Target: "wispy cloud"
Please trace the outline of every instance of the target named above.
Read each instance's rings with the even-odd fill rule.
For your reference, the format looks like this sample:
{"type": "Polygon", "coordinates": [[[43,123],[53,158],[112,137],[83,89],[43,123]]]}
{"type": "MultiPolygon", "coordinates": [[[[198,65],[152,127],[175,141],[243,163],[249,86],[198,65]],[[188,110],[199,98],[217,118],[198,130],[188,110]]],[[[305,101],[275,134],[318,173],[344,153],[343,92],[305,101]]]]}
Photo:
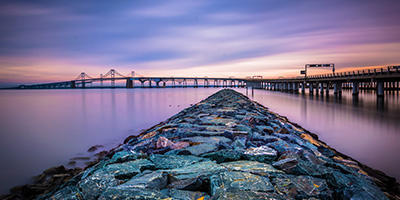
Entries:
{"type": "Polygon", "coordinates": [[[400,2],[391,0],[355,2],[341,1],[253,1],[249,2],[211,1],[136,1],[120,3],[103,1],[99,2],[77,2],[66,5],[56,1],[41,1],[16,3],[12,1],[1,1],[0,6],[0,80],[24,80],[29,81],[61,78],[84,71],[99,74],[112,67],[127,72],[134,70],[142,74],[151,75],[230,76],[244,76],[245,72],[251,75],[257,74],[266,76],[293,75],[306,63],[315,62],[334,62],[338,68],[344,67],[382,65],[400,63],[400,49],[396,47],[400,42],[400,22],[394,19],[400,19],[400,2]],[[20,72],[30,72],[38,75],[29,77],[20,72]]]}

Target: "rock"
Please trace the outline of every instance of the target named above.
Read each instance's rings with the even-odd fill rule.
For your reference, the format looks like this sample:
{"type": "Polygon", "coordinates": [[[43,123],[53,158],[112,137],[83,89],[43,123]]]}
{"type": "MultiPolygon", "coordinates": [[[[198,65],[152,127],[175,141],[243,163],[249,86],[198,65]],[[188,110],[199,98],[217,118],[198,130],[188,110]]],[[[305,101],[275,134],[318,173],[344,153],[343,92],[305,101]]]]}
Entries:
{"type": "Polygon", "coordinates": [[[268,164],[255,161],[240,160],[238,161],[222,163],[220,164],[230,171],[236,171],[247,172],[258,175],[268,177],[271,175],[281,174],[285,172],[275,169],[274,167],[268,164]]]}
{"type": "Polygon", "coordinates": [[[181,139],[183,141],[188,141],[194,143],[219,143],[221,141],[227,143],[231,143],[232,141],[232,140],[225,137],[218,136],[212,137],[203,137],[198,136],[194,137],[189,137],[181,139]]]}
{"type": "Polygon", "coordinates": [[[206,159],[194,156],[188,155],[163,155],[153,154],[155,155],[151,155],[149,159],[154,163],[156,169],[170,169],[179,168],[191,165],[197,163],[201,161],[205,161],[206,159]]]}
{"type": "Polygon", "coordinates": [[[280,196],[280,195],[273,193],[256,192],[252,191],[242,191],[240,190],[232,191],[218,190],[212,197],[213,200],[223,200],[227,199],[232,200],[258,200],[262,199],[275,200],[285,200],[288,199],[280,196]]]}
{"type": "Polygon", "coordinates": [[[242,158],[243,154],[242,152],[235,150],[227,149],[223,149],[223,150],[202,154],[201,156],[205,158],[209,158],[216,161],[218,163],[240,160],[242,158]]]}
{"type": "Polygon", "coordinates": [[[186,148],[185,150],[189,151],[192,155],[196,155],[197,156],[205,153],[212,152],[218,149],[218,144],[216,143],[203,143],[198,145],[197,145],[186,148]]]}
{"type": "Polygon", "coordinates": [[[226,171],[226,168],[215,163],[211,161],[204,161],[206,162],[201,162],[191,165],[180,168],[173,169],[164,171],[170,174],[171,182],[185,179],[189,179],[193,178],[202,177],[206,179],[210,177],[210,176],[214,174],[222,171],[226,171]]]}
{"type": "Polygon", "coordinates": [[[252,160],[262,162],[270,162],[276,159],[277,157],[277,151],[266,146],[261,146],[259,147],[246,149],[244,153],[244,157],[249,160],[252,160]]]}
{"type": "Polygon", "coordinates": [[[146,189],[146,190],[142,189],[132,188],[109,187],[104,191],[98,199],[99,200],[111,200],[109,199],[118,200],[136,199],[145,200],[155,200],[168,199],[169,197],[163,193],[157,190],[146,189]]]}
{"type": "Polygon", "coordinates": [[[207,193],[195,191],[180,190],[172,189],[167,189],[160,191],[162,192],[166,195],[173,198],[173,199],[188,200],[208,200],[210,197],[207,193]]]}
{"type": "Polygon", "coordinates": [[[157,147],[157,149],[161,149],[166,147],[170,147],[170,146],[174,145],[174,143],[166,138],[164,137],[159,137],[157,141],[156,149],[157,147]]]}
{"type": "Polygon", "coordinates": [[[84,197],[84,199],[89,200],[93,200],[98,198],[108,187],[112,187],[118,185],[119,183],[113,175],[107,174],[98,173],[90,176],[82,180],[78,183],[78,187],[79,187],[84,197]]]}
{"type": "Polygon", "coordinates": [[[191,145],[187,142],[178,142],[172,145],[172,149],[176,150],[185,148],[191,145]]]}
{"type": "Polygon", "coordinates": [[[111,163],[119,163],[124,162],[131,161],[135,160],[139,158],[145,158],[147,155],[130,151],[119,151],[121,152],[116,152],[113,156],[110,162],[111,163]]]}
{"type": "Polygon", "coordinates": [[[91,147],[86,151],[90,152],[94,152],[98,150],[100,148],[104,148],[104,146],[102,145],[95,145],[91,147]]]}
{"type": "Polygon", "coordinates": [[[267,178],[246,172],[240,172],[236,171],[234,172],[222,172],[218,174],[214,175],[210,178],[211,192],[212,195],[216,194],[220,190],[224,190],[229,192],[239,190],[247,191],[264,192],[272,192],[275,190],[273,185],[269,181],[267,178]]]}
{"type": "Polygon", "coordinates": [[[285,159],[279,160],[279,161],[272,164],[275,168],[280,169],[286,172],[287,173],[291,173],[292,169],[296,167],[299,162],[296,158],[287,158],[285,159]]]}
{"type": "Polygon", "coordinates": [[[109,174],[114,176],[115,178],[123,180],[125,179],[129,179],[147,169],[154,169],[155,165],[150,161],[146,159],[137,159],[139,160],[124,162],[125,163],[110,164],[99,170],[94,173],[101,174],[109,174]]]}
{"type": "Polygon", "coordinates": [[[233,148],[237,150],[246,149],[246,143],[247,139],[246,138],[236,137],[235,141],[232,144],[233,148]]]}
{"type": "Polygon", "coordinates": [[[49,186],[44,184],[31,184],[29,185],[17,186],[10,189],[10,192],[13,194],[17,194],[21,195],[22,199],[31,199],[35,198],[38,194],[43,194],[49,186]]]}
{"type": "Polygon", "coordinates": [[[278,193],[285,195],[294,199],[303,199],[313,197],[323,199],[332,199],[331,195],[331,191],[330,191],[326,182],[324,179],[315,178],[310,176],[304,176],[282,175],[278,175],[276,179],[274,180],[276,189],[277,189],[278,193]]]}
{"type": "Polygon", "coordinates": [[[116,187],[114,188],[127,189],[133,188],[144,189],[153,189],[160,190],[165,188],[168,182],[168,180],[167,173],[160,171],[156,171],[150,172],[152,171],[139,174],[138,174],[127,182],[116,187]]]}
{"type": "Polygon", "coordinates": [[[48,198],[49,199],[55,199],[72,200],[84,200],[83,194],[80,191],[78,187],[74,186],[68,186],[58,191],[53,195],[48,198]]]}

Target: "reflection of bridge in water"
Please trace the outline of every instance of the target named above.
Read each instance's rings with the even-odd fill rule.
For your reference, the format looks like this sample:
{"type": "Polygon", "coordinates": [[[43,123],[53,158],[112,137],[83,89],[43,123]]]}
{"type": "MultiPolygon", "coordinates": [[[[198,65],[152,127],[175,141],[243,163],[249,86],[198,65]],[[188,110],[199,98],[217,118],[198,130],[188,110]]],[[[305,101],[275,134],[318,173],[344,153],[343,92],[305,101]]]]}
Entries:
{"type": "Polygon", "coordinates": [[[307,76],[307,78],[301,77],[294,78],[276,79],[250,78],[220,78],[198,77],[144,77],[133,72],[128,75],[124,75],[112,69],[105,74],[101,74],[99,78],[94,78],[83,72],[74,80],[68,81],[41,84],[31,85],[20,85],[17,89],[50,89],[73,88],[114,88],[118,87],[133,88],[139,88],[186,87],[250,87],[258,89],[263,89],[290,92],[299,92],[300,88],[303,93],[308,87],[311,94],[315,91],[323,94],[324,90],[327,94],[331,90],[340,95],[343,89],[352,89],[354,95],[358,94],[360,90],[376,90],[377,96],[383,96],[385,90],[400,90],[400,73],[399,66],[391,66],[386,68],[358,70],[358,71],[347,72],[307,76]],[[125,81],[125,86],[116,86],[115,81],[125,81]],[[104,82],[110,82],[110,85],[104,85],[104,82]],[[94,82],[99,85],[93,85],[94,82]]]}
{"type": "Polygon", "coordinates": [[[150,88],[157,87],[155,88],[164,87],[204,87],[244,87],[247,79],[229,78],[220,78],[198,77],[151,77],[135,76],[135,72],[132,72],[128,75],[124,75],[120,73],[113,69],[112,69],[105,74],[100,74],[100,77],[94,78],[83,72],[75,79],[70,81],[57,82],[40,84],[30,85],[21,85],[17,88],[24,89],[51,89],[74,88],[114,88],[119,87],[132,88],[137,87],[146,88],[144,87],[150,88]],[[125,81],[125,86],[116,86],[116,81],[121,81],[125,81]],[[98,83],[99,85],[93,87],[93,83],[98,83]],[[110,85],[105,85],[104,82],[110,82],[110,85]],[[135,82],[139,82],[139,86],[135,86],[135,82]]]}

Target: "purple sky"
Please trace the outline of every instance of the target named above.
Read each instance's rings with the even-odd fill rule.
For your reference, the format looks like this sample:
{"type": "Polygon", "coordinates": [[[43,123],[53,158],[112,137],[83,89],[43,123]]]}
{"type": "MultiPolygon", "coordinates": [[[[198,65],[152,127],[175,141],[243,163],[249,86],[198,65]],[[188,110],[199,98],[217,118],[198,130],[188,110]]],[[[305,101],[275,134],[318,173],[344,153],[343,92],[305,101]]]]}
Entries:
{"type": "MultiPolygon", "coordinates": [[[[311,1],[307,0],[297,1],[266,0],[242,1],[217,1],[213,0],[195,1],[71,1],[0,1],[0,82],[4,85],[12,84],[72,80],[83,70],[91,76],[98,76],[113,68],[125,75],[133,71],[146,76],[178,76],[241,77],[259,75],[266,77],[297,76],[306,63],[334,63],[339,70],[354,67],[400,65],[400,0],[379,0],[349,1],[341,0],[311,1]]],[[[331,71],[327,69],[316,73],[325,73],[331,71]]]]}

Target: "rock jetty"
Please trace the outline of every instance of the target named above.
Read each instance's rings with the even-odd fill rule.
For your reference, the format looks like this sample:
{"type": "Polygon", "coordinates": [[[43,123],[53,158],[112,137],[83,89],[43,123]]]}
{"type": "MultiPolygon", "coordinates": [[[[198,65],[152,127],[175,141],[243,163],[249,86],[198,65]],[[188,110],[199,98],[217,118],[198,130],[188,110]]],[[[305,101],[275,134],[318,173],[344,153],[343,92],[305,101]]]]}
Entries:
{"type": "Polygon", "coordinates": [[[198,200],[217,199],[306,199],[310,200],[321,199],[398,199],[398,185],[394,179],[364,165],[328,146],[315,135],[239,93],[232,90],[221,90],[201,102],[190,107],[136,136],[131,136],[125,140],[124,144],[113,150],[103,159],[39,199],[101,199],[194,199],[198,200]]]}

